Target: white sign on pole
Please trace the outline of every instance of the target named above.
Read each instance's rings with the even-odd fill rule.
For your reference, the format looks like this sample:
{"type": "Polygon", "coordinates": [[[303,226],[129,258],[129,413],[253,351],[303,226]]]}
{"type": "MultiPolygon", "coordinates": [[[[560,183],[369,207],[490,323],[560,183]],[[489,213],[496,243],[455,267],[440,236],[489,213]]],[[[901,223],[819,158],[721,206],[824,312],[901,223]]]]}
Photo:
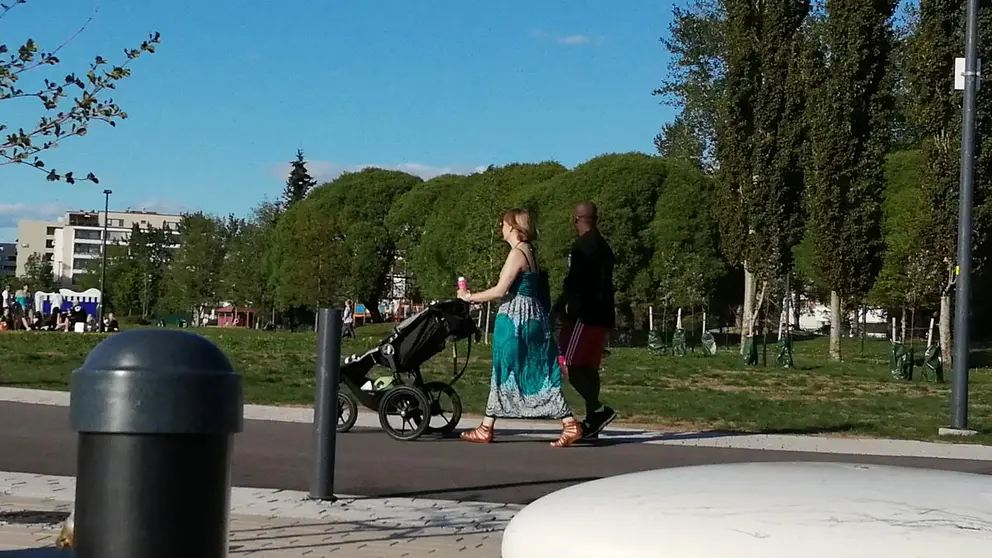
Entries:
{"type": "MultiPolygon", "coordinates": [[[[955,59],[954,72],[954,84],[955,90],[963,91],[965,86],[965,75],[966,67],[965,58],[961,57],[955,59]]],[[[978,79],[975,88],[980,90],[981,84],[981,59],[979,59],[977,64],[978,68],[978,79]]]]}

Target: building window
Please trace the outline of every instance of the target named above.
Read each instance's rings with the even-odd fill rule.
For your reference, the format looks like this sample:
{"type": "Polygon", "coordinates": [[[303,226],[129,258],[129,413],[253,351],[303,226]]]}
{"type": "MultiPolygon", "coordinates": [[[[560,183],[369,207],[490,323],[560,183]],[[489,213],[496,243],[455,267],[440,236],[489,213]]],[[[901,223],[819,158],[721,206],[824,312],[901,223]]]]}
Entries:
{"type": "Polygon", "coordinates": [[[126,243],[129,237],[129,233],[120,231],[108,231],[107,239],[108,243],[126,243]]]}
{"type": "Polygon", "coordinates": [[[73,261],[73,272],[82,272],[87,270],[88,266],[92,265],[96,260],[80,258],[74,258],[73,261]]]}
{"type": "Polygon", "coordinates": [[[74,246],[74,250],[75,254],[86,255],[97,255],[101,254],[101,245],[95,244],[84,244],[76,243],[74,246]]]}
{"type": "Polygon", "coordinates": [[[108,219],[108,226],[115,227],[123,227],[124,225],[124,220],[122,219],[108,219]]]}
{"type": "Polygon", "coordinates": [[[91,240],[101,240],[101,231],[95,230],[76,229],[74,232],[74,236],[76,239],[91,240]]]}
{"type": "Polygon", "coordinates": [[[57,229],[56,227],[47,227],[46,231],[46,235],[48,236],[52,236],[56,233],[57,229]]]}
{"type": "Polygon", "coordinates": [[[54,248],[55,246],[55,240],[53,239],[47,239],[46,242],[46,248],[54,248]]]}
{"type": "Polygon", "coordinates": [[[42,258],[43,262],[49,262],[53,261],[53,254],[51,253],[45,253],[42,258]]]}

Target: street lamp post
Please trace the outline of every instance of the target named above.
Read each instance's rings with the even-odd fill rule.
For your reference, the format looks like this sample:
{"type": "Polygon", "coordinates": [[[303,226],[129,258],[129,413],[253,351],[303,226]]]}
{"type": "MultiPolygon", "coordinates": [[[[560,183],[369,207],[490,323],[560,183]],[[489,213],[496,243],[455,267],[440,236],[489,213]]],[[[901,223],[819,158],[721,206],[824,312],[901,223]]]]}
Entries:
{"type": "Polygon", "coordinates": [[[977,110],[976,99],[980,76],[977,48],[978,38],[978,0],[967,0],[967,20],[965,40],[965,60],[960,182],[959,199],[959,222],[957,247],[956,294],[953,335],[953,376],[951,406],[951,430],[947,433],[969,434],[968,425],[969,355],[969,313],[971,290],[972,252],[972,216],[977,110]]]}
{"type": "Polygon", "coordinates": [[[105,196],[105,206],[102,239],[102,265],[100,287],[100,300],[99,309],[98,326],[100,331],[105,331],[104,321],[106,297],[106,281],[107,259],[107,238],[109,217],[109,198],[112,193],[111,189],[106,189],[102,192],[105,196]]]}

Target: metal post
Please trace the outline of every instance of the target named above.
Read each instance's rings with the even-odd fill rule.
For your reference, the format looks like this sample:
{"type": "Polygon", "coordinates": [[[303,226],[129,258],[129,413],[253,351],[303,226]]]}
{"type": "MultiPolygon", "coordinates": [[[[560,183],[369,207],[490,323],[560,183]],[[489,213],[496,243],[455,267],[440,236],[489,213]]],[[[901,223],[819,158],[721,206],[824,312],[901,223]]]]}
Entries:
{"type": "Polygon", "coordinates": [[[336,452],[336,430],[339,410],[337,401],[339,392],[342,324],[342,313],[340,309],[322,308],[318,310],[316,379],[313,438],[313,467],[309,495],[312,499],[334,501],[334,480],[336,452]]]}
{"type": "Polygon", "coordinates": [[[103,192],[105,196],[105,207],[102,237],[102,266],[100,286],[100,300],[97,324],[100,332],[105,331],[104,318],[105,313],[106,293],[105,287],[106,281],[107,257],[107,242],[109,206],[109,197],[113,191],[109,189],[105,189],[103,192]]]}
{"type": "Polygon", "coordinates": [[[73,532],[65,533],[78,558],[224,558],[228,556],[231,460],[234,434],[242,430],[243,403],[241,378],[220,349],[204,337],[183,331],[154,328],[130,330],[107,338],[94,348],[80,368],[72,373],[70,417],[73,429],[79,433],[73,532]]]}
{"type": "Polygon", "coordinates": [[[965,43],[965,63],[961,157],[957,259],[956,298],[954,319],[953,374],[951,413],[951,423],[954,430],[967,431],[968,423],[969,341],[969,313],[971,290],[972,252],[972,216],[977,107],[976,100],[979,81],[978,40],[978,0],[967,0],[967,21],[965,43]]]}

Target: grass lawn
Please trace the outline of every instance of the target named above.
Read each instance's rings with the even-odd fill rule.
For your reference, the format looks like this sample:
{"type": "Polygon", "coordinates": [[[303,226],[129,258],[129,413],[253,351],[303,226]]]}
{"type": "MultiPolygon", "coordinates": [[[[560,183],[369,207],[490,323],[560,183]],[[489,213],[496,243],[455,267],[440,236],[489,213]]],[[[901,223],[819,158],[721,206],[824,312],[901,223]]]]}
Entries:
{"type": "MultiPolygon", "coordinates": [[[[938,428],[948,422],[949,384],[895,381],[888,373],[888,342],[869,340],[862,356],[860,340],[848,340],[844,347],[846,363],[828,363],[826,338],[795,342],[795,370],[774,368],[774,347],[769,347],[769,367],[743,368],[735,347],[721,347],[718,356],[656,357],[641,349],[614,349],[604,368],[603,400],[621,411],[623,422],[668,428],[777,433],[825,433],[934,440],[938,428]]],[[[243,377],[247,402],[268,404],[305,405],[312,404],[315,349],[313,333],[263,332],[211,328],[196,330],[221,346],[243,377]]],[[[67,390],[70,371],[79,366],[91,348],[103,338],[98,334],[63,334],[40,332],[5,332],[0,335],[0,386],[67,390]]],[[[982,435],[960,441],[992,443],[992,370],[978,368],[971,373],[970,422],[982,435]]],[[[468,372],[457,386],[467,413],[480,413],[484,408],[489,382],[488,346],[475,346],[468,372]]],[[[388,328],[371,326],[358,329],[360,339],[344,341],[343,354],[359,353],[373,346],[388,328]]],[[[433,380],[452,375],[450,353],[444,352],[430,363],[424,374],[433,380]]],[[[583,410],[570,386],[565,393],[580,414],[583,410]]]]}

